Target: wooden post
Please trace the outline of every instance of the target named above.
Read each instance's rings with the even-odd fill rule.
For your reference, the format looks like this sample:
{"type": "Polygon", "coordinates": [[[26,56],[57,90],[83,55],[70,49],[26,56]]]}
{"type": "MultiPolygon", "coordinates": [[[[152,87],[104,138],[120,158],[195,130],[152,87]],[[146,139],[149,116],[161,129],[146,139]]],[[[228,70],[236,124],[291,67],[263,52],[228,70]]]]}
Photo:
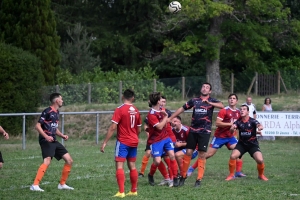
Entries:
{"type": "Polygon", "coordinates": [[[259,73],[255,72],[255,95],[259,94],[258,93],[258,74],[259,73]]]}
{"type": "Polygon", "coordinates": [[[248,97],[250,93],[256,78],[255,76],[254,76],[251,83],[249,89],[248,87],[247,95],[248,97]]]}
{"type": "Polygon", "coordinates": [[[156,92],[156,88],[157,90],[156,85],[156,79],[153,79],[153,84],[154,88],[153,86],[153,91],[156,92]]]}
{"type": "Polygon", "coordinates": [[[231,73],[231,93],[234,93],[234,75],[235,74],[231,73]]]}
{"type": "Polygon", "coordinates": [[[286,93],[288,93],[288,91],[284,82],[281,76],[280,77],[281,80],[286,93]]]}
{"type": "Polygon", "coordinates": [[[209,82],[210,80],[209,79],[209,75],[206,75],[206,82],[210,83],[209,82]]]}
{"type": "Polygon", "coordinates": [[[121,105],[122,101],[122,81],[120,81],[119,84],[119,102],[121,105]]]}
{"type": "Polygon", "coordinates": [[[281,74],[280,76],[280,71],[278,71],[277,76],[277,90],[278,96],[280,93],[280,80],[281,74]]]}
{"type": "Polygon", "coordinates": [[[182,77],[182,100],[186,99],[185,98],[185,77],[182,77]]]}
{"type": "Polygon", "coordinates": [[[91,85],[92,84],[88,83],[88,104],[91,104],[91,85]]]}

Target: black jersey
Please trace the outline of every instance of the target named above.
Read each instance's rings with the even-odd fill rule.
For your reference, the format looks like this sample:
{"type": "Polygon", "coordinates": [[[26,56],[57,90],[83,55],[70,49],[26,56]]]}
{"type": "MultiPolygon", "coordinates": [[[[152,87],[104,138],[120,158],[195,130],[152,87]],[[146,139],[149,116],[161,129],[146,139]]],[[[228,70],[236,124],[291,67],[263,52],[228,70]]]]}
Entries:
{"type": "Polygon", "coordinates": [[[249,117],[250,118],[246,121],[243,121],[242,118],[241,118],[234,122],[234,123],[239,131],[239,142],[241,142],[245,145],[250,145],[255,144],[253,145],[258,145],[258,141],[256,136],[257,132],[257,125],[260,124],[258,121],[253,118],[249,117]]]}
{"type": "MultiPolygon", "coordinates": [[[[57,110],[55,110],[51,107],[47,107],[42,113],[38,121],[40,123],[43,130],[48,136],[52,136],[55,142],[56,138],[56,129],[58,128],[59,116],[59,111],[57,110]]],[[[39,135],[39,139],[40,141],[45,139],[40,133],[39,135]]]]}
{"type": "MultiPolygon", "coordinates": [[[[203,99],[199,97],[200,98],[195,98],[191,99],[183,105],[184,110],[190,109],[193,108],[193,112],[192,117],[191,124],[190,128],[191,132],[202,133],[209,134],[211,133],[212,121],[214,106],[211,105],[205,102],[203,102],[203,99]]],[[[219,100],[209,97],[207,101],[210,102],[216,103],[220,102],[219,100]]]]}

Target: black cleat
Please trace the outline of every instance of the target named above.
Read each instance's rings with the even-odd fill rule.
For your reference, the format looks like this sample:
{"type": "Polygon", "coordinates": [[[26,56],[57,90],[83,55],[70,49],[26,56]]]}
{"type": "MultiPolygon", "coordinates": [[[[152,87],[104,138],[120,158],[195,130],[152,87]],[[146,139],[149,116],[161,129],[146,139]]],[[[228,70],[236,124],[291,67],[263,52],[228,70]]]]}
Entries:
{"type": "Polygon", "coordinates": [[[148,174],[148,181],[151,186],[154,186],[155,185],[154,178],[152,175],[148,174]]]}
{"type": "Polygon", "coordinates": [[[178,186],[183,186],[186,179],[186,176],[185,178],[181,176],[179,182],[178,186]]]}
{"type": "Polygon", "coordinates": [[[199,179],[200,180],[196,180],[194,187],[200,187],[201,184],[201,180],[199,179]]]}
{"type": "Polygon", "coordinates": [[[138,176],[139,177],[144,177],[144,174],[143,173],[139,173],[138,176]]]}
{"type": "Polygon", "coordinates": [[[179,177],[174,177],[173,182],[173,187],[178,187],[179,185],[179,177]]]}

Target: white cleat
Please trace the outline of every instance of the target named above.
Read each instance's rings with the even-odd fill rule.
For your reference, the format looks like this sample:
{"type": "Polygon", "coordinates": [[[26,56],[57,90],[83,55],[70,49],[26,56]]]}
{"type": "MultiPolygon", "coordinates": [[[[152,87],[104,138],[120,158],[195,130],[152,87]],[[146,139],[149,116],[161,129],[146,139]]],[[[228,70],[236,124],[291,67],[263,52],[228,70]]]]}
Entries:
{"type": "Polygon", "coordinates": [[[31,191],[38,191],[43,192],[45,191],[38,186],[40,185],[31,185],[30,188],[31,191]]]}
{"type": "Polygon", "coordinates": [[[61,185],[62,184],[58,184],[58,189],[63,190],[74,190],[74,188],[69,186],[65,184],[61,185]]]}
{"type": "Polygon", "coordinates": [[[162,180],[158,185],[161,186],[168,185],[170,181],[170,179],[166,179],[162,180]]]}

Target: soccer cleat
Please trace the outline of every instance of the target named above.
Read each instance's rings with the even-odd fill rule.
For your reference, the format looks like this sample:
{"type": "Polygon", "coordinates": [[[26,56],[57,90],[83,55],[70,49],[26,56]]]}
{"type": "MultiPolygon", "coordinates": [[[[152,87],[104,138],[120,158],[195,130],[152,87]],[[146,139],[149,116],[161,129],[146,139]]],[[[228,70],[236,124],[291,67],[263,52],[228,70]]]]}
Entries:
{"type": "Polygon", "coordinates": [[[63,190],[74,190],[74,188],[69,186],[65,184],[61,185],[62,184],[58,184],[58,189],[63,190]]]}
{"type": "Polygon", "coordinates": [[[31,185],[30,188],[31,191],[38,191],[43,192],[45,191],[38,186],[40,185],[31,185]]]}
{"type": "Polygon", "coordinates": [[[199,179],[197,180],[196,181],[194,185],[194,187],[200,187],[201,183],[201,180],[199,179]]]}
{"type": "Polygon", "coordinates": [[[235,177],[246,177],[246,175],[241,172],[236,172],[235,175],[235,177]]]}
{"type": "MultiPolygon", "coordinates": [[[[173,181],[173,185],[171,186],[178,187],[179,185],[179,177],[174,177],[173,181]]],[[[170,187],[170,186],[169,185],[169,187],[170,187]]]]}
{"type": "Polygon", "coordinates": [[[122,193],[119,192],[117,193],[112,197],[124,198],[125,197],[125,193],[124,192],[122,193]]]}
{"type": "Polygon", "coordinates": [[[257,177],[259,178],[259,179],[264,181],[268,181],[268,178],[266,176],[262,175],[257,177]]]}
{"type": "Polygon", "coordinates": [[[181,176],[179,182],[178,186],[183,186],[186,179],[186,176],[185,178],[181,176]]]}
{"type": "Polygon", "coordinates": [[[152,175],[148,174],[148,181],[151,186],[154,186],[155,185],[154,178],[152,175]]]}
{"type": "Polygon", "coordinates": [[[163,180],[157,185],[161,186],[168,185],[168,184],[170,180],[171,179],[165,179],[163,180]]]}
{"type": "Polygon", "coordinates": [[[173,187],[174,183],[173,185],[173,180],[170,180],[168,184],[169,187],[173,187]]]}
{"type": "Polygon", "coordinates": [[[138,191],[134,192],[131,191],[127,193],[126,196],[137,196],[137,192],[138,191]]]}
{"type": "Polygon", "coordinates": [[[139,173],[138,176],[139,177],[144,177],[144,174],[143,173],[139,173]]]}
{"type": "Polygon", "coordinates": [[[187,175],[188,177],[191,176],[195,169],[191,166],[190,166],[188,170],[187,175]]]}
{"type": "Polygon", "coordinates": [[[235,176],[230,175],[224,180],[229,181],[236,179],[235,178],[235,176]]]}

